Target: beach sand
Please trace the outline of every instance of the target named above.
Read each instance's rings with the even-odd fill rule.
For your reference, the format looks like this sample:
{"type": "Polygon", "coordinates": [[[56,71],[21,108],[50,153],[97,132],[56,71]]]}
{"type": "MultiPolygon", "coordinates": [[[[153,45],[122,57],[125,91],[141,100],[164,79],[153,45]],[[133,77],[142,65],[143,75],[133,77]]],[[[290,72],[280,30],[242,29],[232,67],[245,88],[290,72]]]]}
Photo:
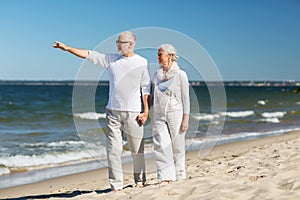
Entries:
{"type": "MultiPolygon", "coordinates": [[[[143,188],[133,188],[132,175],[129,173],[124,173],[125,187],[122,191],[116,192],[110,192],[107,176],[107,169],[102,169],[66,176],[31,184],[1,189],[0,190],[0,199],[55,199],[97,200],[106,199],[139,199],[143,200],[154,199],[200,199],[204,200],[223,199],[255,199],[259,200],[264,199],[268,199],[293,200],[300,199],[300,131],[287,134],[252,140],[230,143],[217,146],[204,158],[200,159],[198,156],[198,151],[187,153],[186,164],[188,176],[186,180],[174,182],[164,186],[158,186],[155,172],[147,173],[148,180],[147,185],[143,188]]],[[[153,161],[150,161],[149,165],[154,165],[153,161]]],[[[124,168],[131,168],[127,164],[124,168]]]]}

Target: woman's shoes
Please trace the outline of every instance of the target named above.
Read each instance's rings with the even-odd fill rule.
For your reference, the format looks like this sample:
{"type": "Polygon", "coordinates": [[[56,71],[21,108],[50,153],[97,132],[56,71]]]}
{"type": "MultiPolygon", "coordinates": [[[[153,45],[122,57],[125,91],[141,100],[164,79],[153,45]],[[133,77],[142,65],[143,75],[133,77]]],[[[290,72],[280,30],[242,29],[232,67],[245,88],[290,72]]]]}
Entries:
{"type": "Polygon", "coordinates": [[[158,184],[158,186],[162,186],[167,185],[173,182],[170,180],[162,180],[164,181],[160,181],[158,184]]]}

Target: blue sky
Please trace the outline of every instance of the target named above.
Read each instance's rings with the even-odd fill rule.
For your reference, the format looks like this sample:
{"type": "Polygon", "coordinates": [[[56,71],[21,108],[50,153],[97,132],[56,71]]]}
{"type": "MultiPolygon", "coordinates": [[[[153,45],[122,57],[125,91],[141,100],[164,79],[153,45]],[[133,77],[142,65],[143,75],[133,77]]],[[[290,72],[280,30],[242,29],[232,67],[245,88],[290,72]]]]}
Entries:
{"type": "Polygon", "coordinates": [[[227,81],[236,80],[300,80],[300,0],[202,0],[178,1],[174,0],[152,1],[134,1],[66,0],[0,0],[0,72],[0,80],[74,80],[78,70],[84,60],[52,48],[53,41],[58,40],[75,47],[92,49],[107,38],[126,30],[145,27],[160,27],[174,30],[189,36],[201,45],[208,53],[216,64],[223,79],[227,81]]]}

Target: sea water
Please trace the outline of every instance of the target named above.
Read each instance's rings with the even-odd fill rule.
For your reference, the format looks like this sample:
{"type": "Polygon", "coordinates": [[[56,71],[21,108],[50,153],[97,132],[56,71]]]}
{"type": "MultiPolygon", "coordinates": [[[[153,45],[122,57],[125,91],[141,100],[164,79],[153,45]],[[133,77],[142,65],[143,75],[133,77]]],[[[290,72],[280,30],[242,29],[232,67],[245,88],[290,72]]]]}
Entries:
{"type": "MultiPolygon", "coordinates": [[[[81,172],[106,166],[105,133],[105,107],[107,102],[109,87],[107,83],[98,85],[95,92],[94,111],[84,103],[79,111],[74,113],[73,84],[56,84],[35,82],[35,84],[23,84],[12,82],[0,85],[0,188],[29,183],[64,175],[81,172]]],[[[197,98],[191,98],[193,106],[200,106],[196,109],[191,109],[190,121],[197,125],[191,127],[186,137],[187,142],[186,151],[201,149],[205,141],[213,140],[214,146],[223,143],[268,136],[300,129],[300,94],[295,92],[296,85],[281,86],[267,86],[230,84],[226,83],[226,110],[218,112],[212,112],[210,94],[205,84],[191,86],[190,90],[197,98]],[[218,134],[211,138],[207,134],[210,127],[220,124],[225,120],[218,134]]],[[[146,153],[152,155],[151,119],[151,115],[145,127],[146,153]]],[[[124,138],[124,161],[130,158],[129,153],[126,149],[126,138],[124,138]]],[[[90,85],[84,85],[84,91],[89,91],[90,85]]],[[[83,102],[86,94],[82,93],[83,102]]]]}

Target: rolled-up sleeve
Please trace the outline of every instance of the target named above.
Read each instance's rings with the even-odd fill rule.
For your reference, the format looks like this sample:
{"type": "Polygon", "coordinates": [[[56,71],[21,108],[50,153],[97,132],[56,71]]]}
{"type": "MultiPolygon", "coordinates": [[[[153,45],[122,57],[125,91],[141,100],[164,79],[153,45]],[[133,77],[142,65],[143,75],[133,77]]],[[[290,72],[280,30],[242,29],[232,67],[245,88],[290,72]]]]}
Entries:
{"type": "Polygon", "coordinates": [[[89,54],[87,58],[86,59],[96,65],[99,65],[105,68],[108,68],[111,62],[115,60],[118,56],[118,54],[105,54],[97,52],[98,51],[89,50],[89,54]]]}
{"type": "Polygon", "coordinates": [[[142,75],[141,82],[141,91],[143,96],[146,95],[150,95],[150,91],[151,85],[150,76],[148,62],[147,64],[144,68],[142,75]]]}

